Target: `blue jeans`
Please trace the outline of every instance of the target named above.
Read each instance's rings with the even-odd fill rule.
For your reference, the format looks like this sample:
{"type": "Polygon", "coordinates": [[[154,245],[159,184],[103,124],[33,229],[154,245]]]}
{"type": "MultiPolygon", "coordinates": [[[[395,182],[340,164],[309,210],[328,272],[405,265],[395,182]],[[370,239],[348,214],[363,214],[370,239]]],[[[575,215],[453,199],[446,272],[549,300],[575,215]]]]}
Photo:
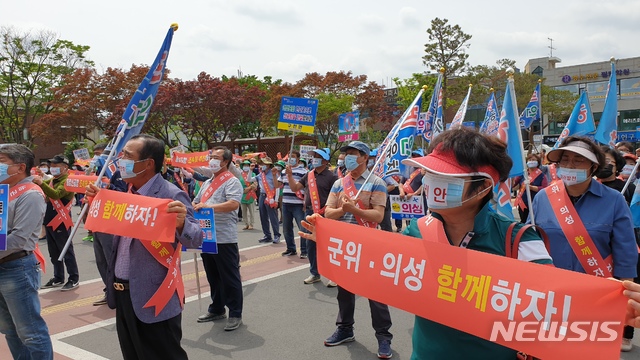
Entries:
{"type": "Polygon", "coordinates": [[[34,254],[22,258],[0,264],[0,332],[4,334],[9,348],[14,359],[26,360],[31,359],[53,359],[53,351],[47,325],[40,314],[41,308],[38,293],[40,282],[39,265],[34,254]]]}
{"type": "MultiPolygon", "coordinates": [[[[310,274],[314,276],[319,276],[317,265],[316,242],[305,239],[307,250],[308,258],[310,265],[310,274]]],[[[314,213],[312,209],[307,209],[305,216],[306,215],[311,215],[314,213]]],[[[310,232],[303,228],[302,231],[307,233],[310,232]]]]}
{"type": "MultiPolygon", "coordinates": [[[[294,204],[282,203],[283,231],[288,251],[296,251],[296,247],[293,229],[293,221],[295,221],[299,230],[302,230],[301,222],[305,217],[302,204],[294,204]]],[[[300,250],[302,254],[307,254],[307,246],[306,239],[302,238],[300,240],[300,250]]]]}
{"type": "Polygon", "coordinates": [[[272,208],[265,203],[266,194],[260,194],[258,202],[261,225],[264,235],[268,239],[272,239],[271,232],[269,228],[269,223],[271,223],[275,237],[279,238],[281,235],[279,229],[279,222],[277,212],[277,208],[272,208]]]}

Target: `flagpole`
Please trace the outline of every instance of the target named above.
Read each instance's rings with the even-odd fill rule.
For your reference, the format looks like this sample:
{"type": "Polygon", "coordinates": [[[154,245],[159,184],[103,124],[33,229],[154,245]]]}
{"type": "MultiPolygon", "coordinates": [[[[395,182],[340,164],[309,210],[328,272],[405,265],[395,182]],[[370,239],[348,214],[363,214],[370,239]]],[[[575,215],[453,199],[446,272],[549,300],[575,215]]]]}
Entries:
{"type": "MultiPolygon", "coordinates": [[[[58,261],[62,261],[71,244],[81,222],[85,215],[88,210],[89,203],[85,202],[83,205],[77,221],[72,228],[68,238],[59,256],[58,261]]],[[[105,173],[108,165],[114,156],[114,151],[110,151],[100,172],[94,184],[95,186],[100,187],[101,185],[101,180],[105,173]]],[[[112,149],[116,149],[118,145],[124,136],[125,131],[127,127],[125,123],[122,127],[121,131],[118,133],[113,145],[112,149]]]]}
{"type": "MultiPolygon", "coordinates": [[[[532,207],[530,184],[530,180],[526,163],[526,158],[524,152],[523,142],[521,129],[518,121],[517,125],[517,130],[519,145],[521,149],[523,169],[523,178],[526,186],[526,190],[529,201],[529,211],[532,225],[535,226],[534,214],[532,207]]],[[[508,76],[508,80],[511,86],[510,86],[512,106],[514,113],[515,119],[519,119],[518,109],[515,95],[514,80],[513,78],[514,70],[510,68],[507,70],[508,76]]]]}
{"type": "MultiPolygon", "coordinates": [[[[403,114],[402,116],[396,124],[390,135],[389,139],[394,139],[398,132],[399,132],[400,128],[404,122],[407,118],[411,110],[416,104],[423,94],[427,87],[426,85],[423,85],[422,88],[411,104],[403,114]]],[[[376,161],[372,169],[375,169],[383,158],[386,158],[386,156],[378,156],[376,161]]],[[[370,171],[363,184],[363,185],[368,182],[374,171],[370,171]]],[[[361,186],[353,200],[358,198],[364,186],[361,186]]],[[[378,150],[383,151],[387,148],[378,150]]]]}
{"type": "MultiPolygon", "coordinates": [[[[540,85],[540,91],[538,95],[539,101],[539,105],[540,125],[540,136],[541,134],[540,143],[540,149],[539,153],[541,153],[543,148],[542,149],[543,139],[543,122],[542,103],[541,84],[542,80],[538,78],[538,82],[540,85]]],[[[541,159],[541,162],[544,162],[545,159],[541,159]]]]}

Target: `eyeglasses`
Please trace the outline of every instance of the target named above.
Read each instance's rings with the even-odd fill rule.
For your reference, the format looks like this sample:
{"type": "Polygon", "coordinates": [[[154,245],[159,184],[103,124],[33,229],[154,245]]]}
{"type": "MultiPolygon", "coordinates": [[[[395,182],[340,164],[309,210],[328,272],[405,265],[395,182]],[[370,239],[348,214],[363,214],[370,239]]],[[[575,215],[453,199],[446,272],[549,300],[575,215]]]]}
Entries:
{"type": "Polygon", "coordinates": [[[588,162],[589,162],[589,160],[583,157],[575,157],[571,159],[567,156],[564,156],[560,159],[559,164],[564,167],[570,164],[574,166],[579,167],[588,162]]]}

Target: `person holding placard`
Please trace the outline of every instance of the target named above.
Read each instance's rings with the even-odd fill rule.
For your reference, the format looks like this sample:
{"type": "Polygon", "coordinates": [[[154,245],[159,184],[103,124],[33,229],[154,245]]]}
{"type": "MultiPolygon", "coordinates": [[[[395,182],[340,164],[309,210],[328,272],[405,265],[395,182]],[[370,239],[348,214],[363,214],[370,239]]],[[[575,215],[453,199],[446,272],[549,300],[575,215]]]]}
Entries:
{"type": "Polygon", "coordinates": [[[279,222],[277,212],[278,203],[277,200],[277,189],[274,182],[274,176],[279,175],[273,171],[273,163],[270,157],[259,158],[260,166],[260,173],[251,181],[258,183],[260,188],[260,193],[258,201],[261,224],[264,236],[257,241],[264,243],[268,242],[279,243],[280,239],[279,222]],[[274,237],[272,239],[271,231],[269,227],[271,225],[274,237]]]}
{"type": "Polygon", "coordinates": [[[214,175],[203,184],[198,194],[193,201],[194,209],[210,208],[214,210],[214,216],[216,239],[218,246],[218,254],[201,253],[201,255],[207,278],[210,286],[212,303],[208,307],[207,313],[198,317],[197,322],[206,322],[224,319],[226,315],[225,305],[229,310],[228,320],[224,330],[229,331],[237,329],[242,323],[243,296],[240,272],[240,258],[238,245],[237,214],[243,194],[242,184],[228,169],[231,164],[232,154],[227,147],[215,147],[212,151],[209,165],[214,175]]]}
{"type": "MultiPolygon", "coordinates": [[[[166,213],[176,213],[175,230],[171,237],[173,242],[158,242],[118,235],[114,237],[113,250],[108,269],[107,298],[109,307],[116,310],[116,327],[121,351],[125,359],[147,358],[180,360],[187,359],[187,354],[181,346],[182,330],[181,323],[184,298],[178,295],[182,282],[169,281],[169,286],[160,286],[172,276],[180,276],[180,253],[182,246],[189,248],[196,248],[203,244],[203,235],[199,224],[193,216],[193,209],[188,195],[182,190],[162,178],[161,172],[164,161],[164,142],[150,135],[140,134],[132,137],[122,149],[122,158],[117,162],[122,179],[130,185],[132,196],[149,197],[170,200],[166,206],[166,213]],[[149,303],[155,304],[150,306],[144,306],[149,303]]],[[[92,200],[101,190],[92,184],[87,187],[86,196],[92,200]]]]}

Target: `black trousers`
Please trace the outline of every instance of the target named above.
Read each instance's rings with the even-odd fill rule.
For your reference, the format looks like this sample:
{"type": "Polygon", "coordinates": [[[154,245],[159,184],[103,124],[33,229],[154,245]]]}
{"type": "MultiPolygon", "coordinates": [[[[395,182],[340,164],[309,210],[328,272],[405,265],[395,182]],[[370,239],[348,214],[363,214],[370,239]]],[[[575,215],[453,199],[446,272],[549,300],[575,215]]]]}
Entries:
{"type": "Polygon", "coordinates": [[[215,314],[220,314],[225,313],[225,305],[229,310],[229,317],[241,317],[243,308],[243,294],[242,285],[239,268],[239,254],[238,243],[232,244],[218,244],[218,254],[212,254],[202,253],[201,255],[208,282],[210,286],[212,303],[209,305],[208,312],[215,314]]]}
{"type": "MultiPolygon", "coordinates": [[[[368,300],[370,307],[372,321],[372,325],[375,331],[376,338],[379,340],[390,340],[394,337],[389,331],[392,325],[388,305],[377,302],[372,300],[368,300]]],[[[337,326],[343,328],[352,328],[355,322],[354,320],[355,304],[356,298],[354,294],[338,286],[338,291],[337,298],[339,306],[339,311],[336,323],[337,326]]]]}
{"type": "Polygon", "coordinates": [[[141,321],[136,317],[131,301],[129,289],[124,291],[116,291],[116,326],[120,347],[125,360],[163,359],[182,360],[188,359],[187,354],[180,344],[182,336],[181,323],[182,314],[180,314],[172,318],[156,323],[148,324],[141,321]]]}

